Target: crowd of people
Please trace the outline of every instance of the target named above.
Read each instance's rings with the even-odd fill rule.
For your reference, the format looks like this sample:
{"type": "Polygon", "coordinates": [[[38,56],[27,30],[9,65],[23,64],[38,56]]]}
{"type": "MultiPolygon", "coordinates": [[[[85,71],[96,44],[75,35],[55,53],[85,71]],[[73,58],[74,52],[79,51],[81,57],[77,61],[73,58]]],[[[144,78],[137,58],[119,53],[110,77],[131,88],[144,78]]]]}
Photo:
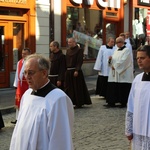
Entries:
{"type": "Polygon", "coordinates": [[[96,94],[105,98],[107,104],[103,105],[108,108],[119,106],[118,107],[122,108],[126,107],[127,103],[127,101],[131,86],[134,76],[134,63],[133,59],[132,46],[130,42],[128,32],[125,33],[121,33],[118,35],[120,36],[115,39],[113,37],[109,37],[106,45],[101,46],[95,62],[94,69],[98,71],[98,75],[96,87],[96,94]],[[120,103],[120,106],[115,104],[120,103]]]}
{"type": "MultiPolygon", "coordinates": [[[[22,54],[22,59],[18,62],[15,81],[16,92],[17,102],[19,110],[19,115],[17,115],[15,123],[17,123],[14,129],[9,150],[32,149],[58,149],[73,150],[72,136],[74,117],[74,109],[81,108],[85,105],[91,105],[92,103],[84,78],[82,70],[83,59],[84,57],[83,49],[77,44],[75,39],[71,37],[68,40],[68,48],[65,55],[62,52],[59,47],[59,43],[53,40],[50,44],[50,59],[46,59],[44,56],[37,54],[31,54],[31,51],[27,48],[23,49],[22,54]]],[[[139,68],[143,70],[143,72],[134,78],[134,69],[132,48],[134,47],[134,43],[132,43],[129,37],[129,32],[121,33],[116,39],[113,37],[108,37],[106,45],[101,45],[95,62],[94,69],[98,71],[98,75],[96,85],[96,95],[103,96],[106,100],[105,108],[119,107],[122,108],[127,107],[125,123],[125,134],[130,142],[132,139],[132,143],[133,150],[149,150],[150,146],[149,123],[150,125],[149,114],[149,108],[150,98],[149,94],[150,68],[150,46],[148,45],[140,46],[137,50],[137,61],[139,68]]],[[[0,111],[0,129],[4,127],[4,123],[0,111]]]]}
{"type": "MultiPolygon", "coordinates": [[[[73,150],[72,135],[73,130],[74,114],[74,109],[83,107],[83,105],[91,105],[92,103],[84,78],[84,76],[81,68],[83,63],[83,50],[77,44],[74,38],[68,38],[68,47],[66,55],[63,54],[59,47],[59,43],[56,41],[50,42],[50,59],[46,59],[44,56],[36,54],[29,54],[30,50],[26,48],[22,50],[22,59],[18,61],[15,80],[14,84],[16,88],[16,96],[18,107],[19,113],[17,116],[15,121],[11,121],[16,125],[13,132],[10,145],[10,150],[31,149],[58,149],[73,150]],[[27,51],[26,55],[23,54],[27,51]]],[[[1,129],[4,126],[2,117],[0,113],[0,125],[1,129]]]]}

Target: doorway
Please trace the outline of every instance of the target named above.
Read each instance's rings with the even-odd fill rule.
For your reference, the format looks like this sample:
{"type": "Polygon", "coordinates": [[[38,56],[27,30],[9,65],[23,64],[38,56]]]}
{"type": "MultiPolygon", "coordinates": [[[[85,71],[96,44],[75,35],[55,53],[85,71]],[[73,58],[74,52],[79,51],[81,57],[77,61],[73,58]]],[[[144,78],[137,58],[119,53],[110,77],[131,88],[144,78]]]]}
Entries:
{"type": "Polygon", "coordinates": [[[17,67],[17,63],[20,58],[21,60],[21,52],[23,48],[27,45],[25,41],[25,36],[27,36],[24,32],[24,30],[25,22],[11,22],[7,21],[9,22],[0,22],[0,88],[5,88],[12,87],[13,85],[15,73],[17,67]]]}
{"type": "Polygon", "coordinates": [[[6,41],[7,35],[6,36],[6,31],[8,31],[8,23],[0,23],[0,88],[3,87],[7,87],[9,84],[9,72],[8,61],[9,63],[8,58],[8,46],[6,41]]]}

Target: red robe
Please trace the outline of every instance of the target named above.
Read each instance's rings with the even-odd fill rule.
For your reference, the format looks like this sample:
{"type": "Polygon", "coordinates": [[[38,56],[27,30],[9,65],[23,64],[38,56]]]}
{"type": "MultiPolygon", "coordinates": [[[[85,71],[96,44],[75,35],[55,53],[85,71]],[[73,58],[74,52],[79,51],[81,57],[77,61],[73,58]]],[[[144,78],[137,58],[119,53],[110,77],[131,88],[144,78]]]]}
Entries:
{"type": "Polygon", "coordinates": [[[19,62],[18,67],[18,85],[16,90],[15,103],[16,107],[19,108],[20,107],[20,103],[22,96],[24,93],[29,87],[27,82],[24,76],[22,77],[24,78],[20,79],[20,72],[23,65],[23,60],[22,58],[19,62]]]}

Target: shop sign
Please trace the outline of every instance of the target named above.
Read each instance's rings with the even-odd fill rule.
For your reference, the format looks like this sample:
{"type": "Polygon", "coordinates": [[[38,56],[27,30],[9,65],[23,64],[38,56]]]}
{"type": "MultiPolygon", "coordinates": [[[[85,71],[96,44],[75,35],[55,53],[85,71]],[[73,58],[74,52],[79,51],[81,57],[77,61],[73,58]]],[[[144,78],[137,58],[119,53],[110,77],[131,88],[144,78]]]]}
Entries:
{"type": "Polygon", "coordinates": [[[0,3],[9,3],[22,4],[26,4],[26,0],[0,0],[0,3]]]}
{"type": "MultiPolygon", "coordinates": [[[[98,4],[103,7],[117,8],[121,8],[120,7],[121,0],[109,0],[106,2],[103,0],[98,0],[98,4]]],[[[78,4],[82,4],[83,3],[89,5],[93,5],[94,1],[95,0],[71,0],[75,3],[78,4]]]]}
{"type": "Polygon", "coordinates": [[[150,0],[138,0],[138,5],[150,6],[150,0]]]}

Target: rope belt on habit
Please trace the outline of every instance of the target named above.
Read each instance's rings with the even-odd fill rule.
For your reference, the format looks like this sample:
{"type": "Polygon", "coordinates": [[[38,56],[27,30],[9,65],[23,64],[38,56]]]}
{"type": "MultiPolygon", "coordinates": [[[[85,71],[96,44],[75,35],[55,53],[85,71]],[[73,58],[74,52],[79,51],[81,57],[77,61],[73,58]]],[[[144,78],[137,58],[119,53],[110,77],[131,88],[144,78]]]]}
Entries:
{"type": "Polygon", "coordinates": [[[49,75],[49,77],[58,77],[58,75],[49,75]]]}
{"type": "Polygon", "coordinates": [[[67,68],[67,70],[73,70],[77,68],[75,68],[67,68]]]}

